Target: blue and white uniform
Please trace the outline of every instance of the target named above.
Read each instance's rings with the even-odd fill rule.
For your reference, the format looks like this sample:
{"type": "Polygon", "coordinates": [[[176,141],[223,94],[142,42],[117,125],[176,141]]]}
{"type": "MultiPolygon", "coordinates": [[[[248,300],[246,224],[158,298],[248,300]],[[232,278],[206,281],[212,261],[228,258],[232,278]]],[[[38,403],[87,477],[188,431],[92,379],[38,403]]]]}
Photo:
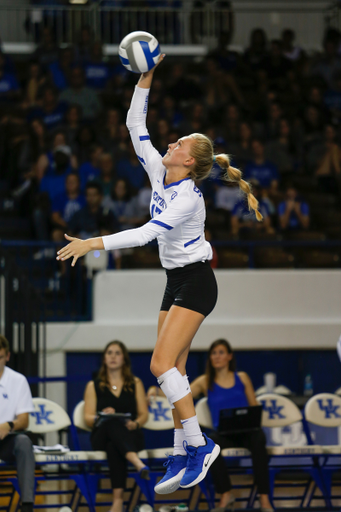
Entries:
{"type": "Polygon", "coordinates": [[[148,174],[152,187],[152,196],[150,206],[151,220],[141,227],[116,234],[103,237],[104,246],[106,250],[125,248],[144,245],[156,238],[158,240],[160,260],[163,267],[168,270],[212,259],[212,247],[204,238],[204,228],[206,213],[204,199],[201,192],[195,185],[194,181],[189,177],[169,185],[164,184],[166,169],[162,162],[162,157],[151,143],[146,124],[149,90],[137,87],[136,86],[127,118],[127,124],[136,153],[139,160],[148,174]]]}

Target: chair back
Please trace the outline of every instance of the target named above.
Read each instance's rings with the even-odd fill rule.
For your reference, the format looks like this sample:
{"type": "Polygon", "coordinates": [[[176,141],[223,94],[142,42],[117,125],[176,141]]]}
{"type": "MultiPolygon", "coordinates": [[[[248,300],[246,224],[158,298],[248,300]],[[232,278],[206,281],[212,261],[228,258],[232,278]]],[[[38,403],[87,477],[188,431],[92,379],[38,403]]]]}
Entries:
{"type": "Polygon", "coordinates": [[[271,428],[276,427],[284,427],[302,420],[302,415],[298,407],[289,399],[281,395],[273,393],[267,393],[257,397],[257,401],[263,406],[262,421],[262,426],[271,428]]]}
{"type": "Polygon", "coordinates": [[[305,418],[308,422],[325,427],[341,427],[341,396],[329,393],[322,393],[314,396],[309,399],[305,406],[304,413],[305,418]]]}
{"type": "Polygon", "coordinates": [[[84,417],[84,408],[85,404],[84,400],[83,400],[78,403],[74,409],[72,417],[74,426],[80,429],[91,432],[91,428],[86,425],[84,417]]]}
{"type": "Polygon", "coordinates": [[[197,417],[200,425],[206,428],[213,428],[212,420],[210,411],[207,402],[207,397],[202,397],[197,403],[195,407],[197,417]]]}
{"type": "Polygon", "coordinates": [[[41,434],[58,431],[70,426],[71,422],[69,416],[65,410],[57,403],[47,399],[37,397],[39,398],[33,398],[33,403],[35,411],[29,414],[29,421],[28,430],[34,433],[41,434]]]}
{"type": "Polygon", "coordinates": [[[148,408],[149,409],[149,413],[147,422],[142,427],[149,430],[166,430],[174,428],[174,424],[170,405],[166,397],[156,397],[150,404],[148,408]]]}
{"type": "MultiPolygon", "coordinates": [[[[290,389],[283,385],[279,385],[275,387],[273,391],[275,394],[286,395],[291,395],[292,393],[290,389]]],[[[265,385],[264,385],[255,390],[256,397],[257,396],[267,393],[267,389],[265,385]]]]}

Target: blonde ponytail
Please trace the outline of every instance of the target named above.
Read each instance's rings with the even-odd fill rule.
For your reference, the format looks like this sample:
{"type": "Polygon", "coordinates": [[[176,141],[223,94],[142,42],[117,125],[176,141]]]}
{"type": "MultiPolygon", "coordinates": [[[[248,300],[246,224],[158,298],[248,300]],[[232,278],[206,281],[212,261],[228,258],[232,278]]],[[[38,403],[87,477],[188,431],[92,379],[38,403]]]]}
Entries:
{"type": "Polygon", "coordinates": [[[225,181],[236,182],[238,183],[240,188],[247,196],[248,206],[250,211],[254,210],[256,217],[258,221],[262,221],[263,217],[258,209],[258,201],[251,191],[249,183],[242,179],[242,172],[238,169],[234,167],[230,166],[229,156],[225,154],[214,155],[214,160],[221,168],[226,170],[226,174],[222,177],[225,181]]]}

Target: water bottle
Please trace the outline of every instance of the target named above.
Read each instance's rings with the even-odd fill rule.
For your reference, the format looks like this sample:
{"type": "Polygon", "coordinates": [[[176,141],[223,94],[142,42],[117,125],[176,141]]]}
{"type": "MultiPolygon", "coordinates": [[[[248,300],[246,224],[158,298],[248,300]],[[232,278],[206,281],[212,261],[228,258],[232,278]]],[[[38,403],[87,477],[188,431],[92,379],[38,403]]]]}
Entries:
{"type": "Polygon", "coordinates": [[[306,375],[304,383],[304,396],[312,396],[313,394],[313,382],[310,374],[306,375]]]}

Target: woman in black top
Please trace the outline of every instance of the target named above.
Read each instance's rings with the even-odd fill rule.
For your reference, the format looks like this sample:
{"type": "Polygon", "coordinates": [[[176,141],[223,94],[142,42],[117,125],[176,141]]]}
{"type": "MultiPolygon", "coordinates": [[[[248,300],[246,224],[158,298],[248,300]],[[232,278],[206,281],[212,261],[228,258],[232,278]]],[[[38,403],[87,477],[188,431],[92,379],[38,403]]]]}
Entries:
{"type": "Polygon", "coordinates": [[[93,429],[91,436],[91,441],[93,449],[107,452],[108,462],[113,493],[113,503],[110,512],[122,512],[123,496],[127,475],[127,461],[134,465],[142,478],[149,479],[149,470],[136,453],[144,448],[143,434],[140,428],[148,419],[148,411],[146,397],[143,382],[132,374],[130,360],[127,349],[121,341],[113,341],[108,343],[104,350],[102,364],[97,379],[87,384],[84,397],[85,403],[84,415],[86,424],[93,429]],[[131,413],[131,419],[113,418],[102,419],[97,417],[100,411],[105,414],[124,413],[131,413]]]}

